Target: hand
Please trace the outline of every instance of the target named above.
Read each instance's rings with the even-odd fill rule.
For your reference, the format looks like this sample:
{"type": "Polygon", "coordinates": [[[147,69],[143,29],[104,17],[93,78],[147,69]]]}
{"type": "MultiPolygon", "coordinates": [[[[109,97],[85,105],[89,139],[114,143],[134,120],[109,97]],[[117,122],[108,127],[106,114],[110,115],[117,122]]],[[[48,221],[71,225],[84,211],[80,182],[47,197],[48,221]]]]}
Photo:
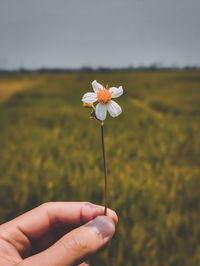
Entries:
{"type": "Polygon", "coordinates": [[[104,212],[104,207],[89,203],[81,202],[50,202],[42,205],[0,226],[0,265],[5,266],[9,265],[28,266],[61,266],[76,265],[82,262],[107,245],[111,239],[115,231],[115,225],[118,220],[116,213],[112,210],[108,210],[108,216],[103,216],[104,212]]]}

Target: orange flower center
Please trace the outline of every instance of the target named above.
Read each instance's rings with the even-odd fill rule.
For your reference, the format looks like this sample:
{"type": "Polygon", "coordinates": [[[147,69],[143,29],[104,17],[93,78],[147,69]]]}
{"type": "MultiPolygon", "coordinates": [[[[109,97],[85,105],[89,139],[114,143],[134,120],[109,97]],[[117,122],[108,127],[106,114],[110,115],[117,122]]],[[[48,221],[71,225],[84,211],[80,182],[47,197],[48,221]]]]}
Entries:
{"type": "Polygon", "coordinates": [[[97,94],[98,101],[103,105],[104,105],[110,102],[111,98],[111,94],[108,90],[108,88],[107,90],[108,86],[107,84],[106,89],[101,90],[100,88],[99,91],[97,94]]]}

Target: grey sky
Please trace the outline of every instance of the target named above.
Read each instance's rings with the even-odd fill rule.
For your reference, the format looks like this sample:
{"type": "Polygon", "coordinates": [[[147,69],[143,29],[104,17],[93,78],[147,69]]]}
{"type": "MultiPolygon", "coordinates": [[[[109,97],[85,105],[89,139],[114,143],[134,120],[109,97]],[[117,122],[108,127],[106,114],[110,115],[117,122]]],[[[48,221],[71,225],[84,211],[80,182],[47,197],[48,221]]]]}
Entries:
{"type": "Polygon", "coordinates": [[[0,0],[0,68],[10,68],[27,67],[31,68],[44,67],[78,67],[88,65],[95,67],[102,66],[120,67],[132,65],[138,65],[143,64],[148,65],[154,62],[158,62],[168,65],[176,64],[181,65],[200,65],[200,0],[0,0]]]}

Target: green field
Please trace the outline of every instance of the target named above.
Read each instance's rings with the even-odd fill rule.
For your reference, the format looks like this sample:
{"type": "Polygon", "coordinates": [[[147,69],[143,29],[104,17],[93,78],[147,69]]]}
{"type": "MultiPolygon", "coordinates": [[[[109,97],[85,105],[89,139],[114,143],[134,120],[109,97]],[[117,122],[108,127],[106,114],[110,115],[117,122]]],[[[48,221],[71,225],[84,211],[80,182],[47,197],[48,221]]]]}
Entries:
{"type": "Polygon", "coordinates": [[[109,206],[118,212],[119,222],[110,249],[94,258],[94,265],[123,266],[196,266],[200,265],[200,71],[165,71],[161,72],[128,72],[45,74],[17,74],[0,76],[1,93],[6,83],[23,83],[23,90],[1,100],[0,107],[0,222],[4,222],[46,201],[89,201],[103,205],[104,191],[104,181],[100,134],[100,125],[94,120],[89,118],[89,110],[82,107],[81,99],[84,93],[92,91],[91,82],[95,79],[102,84],[112,86],[123,86],[125,94],[116,100],[123,109],[123,113],[115,119],[108,117],[105,123],[105,141],[108,166],[109,206]]]}

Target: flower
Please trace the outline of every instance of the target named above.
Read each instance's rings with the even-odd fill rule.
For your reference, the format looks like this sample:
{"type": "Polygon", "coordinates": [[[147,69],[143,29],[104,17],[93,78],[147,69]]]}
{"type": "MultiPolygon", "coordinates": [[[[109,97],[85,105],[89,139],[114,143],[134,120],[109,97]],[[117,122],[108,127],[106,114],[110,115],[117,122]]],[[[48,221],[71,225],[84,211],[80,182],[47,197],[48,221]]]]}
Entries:
{"type": "Polygon", "coordinates": [[[97,101],[99,102],[96,106],[95,113],[97,118],[102,121],[106,119],[107,111],[108,109],[108,111],[112,117],[117,117],[122,111],[121,107],[114,101],[110,99],[112,98],[116,98],[122,95],[123,94],[123,90],[122,86],[118,87],[120,88],[112,87],[108,89],[108,84],[105,88],[95,80],[92,83],[92,85],[94,92],[89,92],[85,94],[84,95],[82,99],[83,103],[91,104],[97,101]]]}

